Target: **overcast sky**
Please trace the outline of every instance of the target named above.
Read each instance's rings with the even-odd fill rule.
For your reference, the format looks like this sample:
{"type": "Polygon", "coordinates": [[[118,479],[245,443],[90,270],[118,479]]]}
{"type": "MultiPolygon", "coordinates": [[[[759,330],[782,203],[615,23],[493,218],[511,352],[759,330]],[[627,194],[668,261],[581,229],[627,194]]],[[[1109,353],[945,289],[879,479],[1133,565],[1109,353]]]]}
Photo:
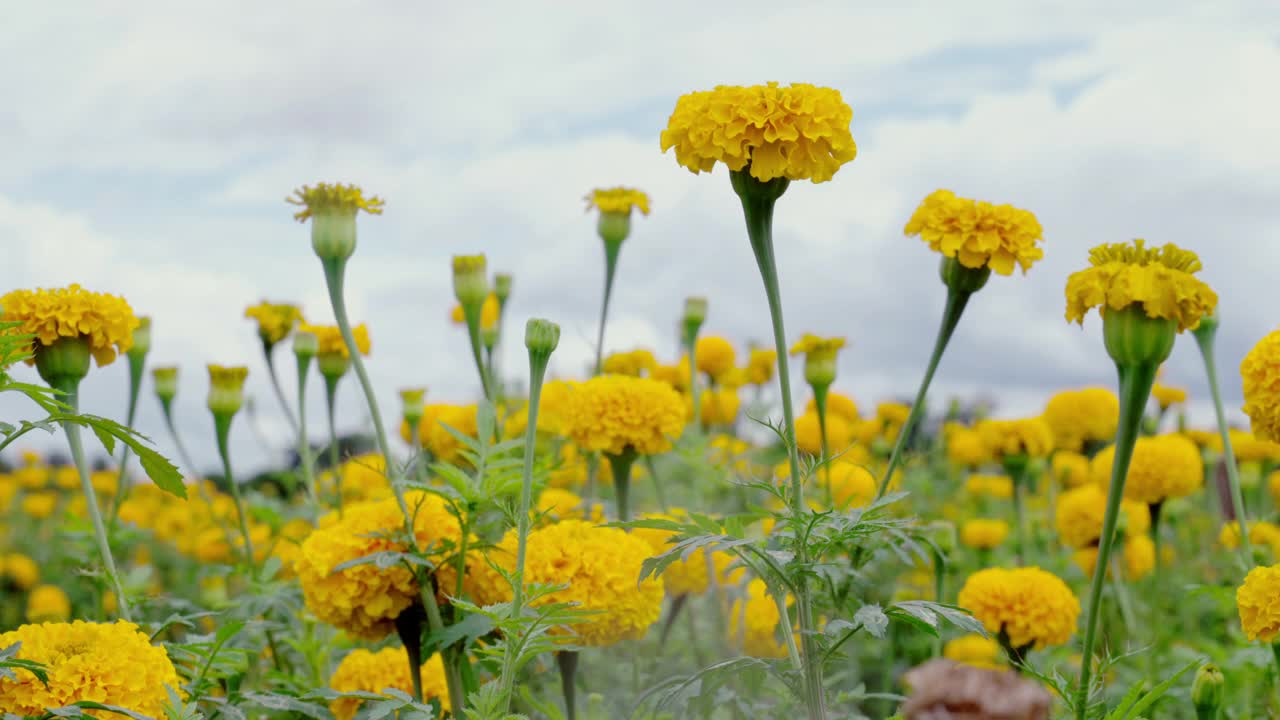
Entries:
{"type": "MultiPolygon", "coordinates": [[[[695,177],[659,151],[658,137],[679,94],[720,84],[803,81],[836,87],[852,107],[858,157],[825,185],[794,184],[778,205],[776,236],[788,330],[849,337],[836,387],[867,403],[913,392],[932,342],[943,298],[933,252],[901,229],[920,199],[938,187],[1035,211],[1045,229],[1045,259],[1024,276],[995,277],[971,304],[936,381],[937,395],[994,395],[1004,414],[1036,412],[1054,389],[1115,381],[1094,315],[1082,330],[1063,321],[1065,277],[1085,265],[1089,246],[1141,237],[1197,250],[1221,299],[1220,363],[1229,406],[1240,406],[1239,360],[1277,322],[1280,212],[1280,7],[1273,2],[1018,2],[960,3],[585,3],[24,3],[9,9],[0,39],[0,243],[0,288],[80,284],[122,295],[155,321],[153,363],[182,365],[179,422],[200,462],[214,458],[204,363],[249,364],[266,434],[286,440],[244,307],[263,298],[299,301],[310,319],[330,321],[320,266],[284,198],[296,186],[321,180],[355,182],[387,199],[385,216],[360,220],[360,246],[347,277],[351,312],[371,327],[371,367],[386,415],[398,414],[397,387],[426,383],[437,401],[465,401],[479,392],[462,333],[449,325],[451,254],[485,252],[492,268],[515,273],[506,368],[523,368],[522,327],[527,316],[551,317],[565,329],[552,372],[577,374],[590,356],[602,283],[602,249],[581,197],[593,187],[622,184],[646,189],[654,205],[623,248],[607,348],[674,352],[674,323],[688,294],[710,298],[707,330],[745,343],[770,337],[761,285],[725,171],[695,177]]],[[[119,417],[124,410],[125,364],[121,361],[85,381],[85,410],[119,417]]],[[[1188,335],[1175,349],[1165,378],[1207,396],[1195,344],[1188,335]]],[[[149,387],[137,425],[170,450],[149,387]]],[[[232,439],[244,466],[266,460],[250,432],[238,425],[232,439]]],[[[340,401],[346,428],[362,423],[363,406],[350,379],[340,401]]],[[[0,399],[5,420],[28,408],[0,399]]]]}

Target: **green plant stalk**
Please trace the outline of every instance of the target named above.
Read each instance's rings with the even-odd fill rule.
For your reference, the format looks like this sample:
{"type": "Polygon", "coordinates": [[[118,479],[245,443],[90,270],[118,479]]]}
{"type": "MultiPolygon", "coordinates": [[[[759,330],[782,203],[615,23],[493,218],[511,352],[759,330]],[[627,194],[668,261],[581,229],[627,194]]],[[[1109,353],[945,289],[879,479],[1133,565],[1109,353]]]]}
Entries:
{"type": "Polygon", "coordinates": [[[1227,470],[1229,490],[1235,519],[1241,529],[1239,551],[1242,572],[1247,572],[1253,565],[1253,556],[1247,530],[1247,513],[1242,494],[1238,468],[1225,416],[1218,379],[1212,336],[1199,333],[1194,334],[1202,357],[1214,406],[1219,433],[1223,443],[1223,460],[1227,470]]]}
{"type": "MultiPolygon", "coordinates": [[[[528,420],[525,435],[525,447],[520,504],[517,517],[517,555],[514,576],[511,616],[519,619],[523,613],[524,593],[524,573],[527,555],[527,543],[530,530],[530,515],[532,507],[533,468],[535,455],[537,420],[541,391],[550,355],[529,351],[530,383],[528,403],[528,420]]],[[[516,657],[515,645],[509,640],[506,648],[500,679],[505,712],[509,712],[514,680],[516,657]]],[[[521,645],[524,641],[524,632],[518,639],[521,645]]]]}
{"type": "Polygon", "coordinates": [[[827,401],[829,386],[812,385],[814,395],[815,407],[818,416],[820,435],[820,464],[825,475],[825,498],[828,509],[832,506],[834,501],[833,490],[831,484],[831,470],[828,463],[830,451],[827,435],[827,401]]]}
{"type": "MultiPolygon", "coordinates": [[[[145,357],[129,353],[127,357],[129,366],[129,397],[126,418],[126,425],[132,429],[134,425],[145,364],[145,357]]],[[[117,522],[120,505],[124,502],[130,488],[127,469],[131,454],[131,447],[126,444],[123,448],[117,476],[117,490],[110,507],[109,527],[114,529],[117,522]]]]}
{"type": "MultiPolygon", "coordinates": [[[[742,204],[750,243],[763,281],[773,329],[784,422],[783,437],[787,447],[791,479],[791,513],[798,520],[806,514],[798,452],[795,441],[795,426],[786,337],[772,232],[774,205],[788,183],[785,179],[772,180],[766,192],[753,191],[753,185],[759,182],[749,176],[749,169],[731,173],[731,180],[742,204]],[[774,190],[778,193],[771,198],[767,193],[774,190]]],[[[803,654],[805,704],[809,720],[826,720],[826,713],[822,668],[814,634],[816,630],[808,579],[802,575],[796,581],[796,602],[803,654]]],[[[805,566],[809,561],[807,547],[802,543],[797,543],[796,558],[798,565],[805,566]]]]}
{"type": "Polygon", "coordinates": [[[463,303],[462,307],[468,332],[468,338],[474,363],[482,385],[482,390],[486,399],[493,403],[494,400],[490,380],[483,356],[483,345],[480,334],[480,330],[482,311],[482,305],[463,303]]]}
{"type": "Polygon", "coordinates": [[[699,388],[696,351],[697,332],[686,332],[684,340],[689,358],[690,390],[695,428],[701,421],[701,393],[699,388]]]}
{"type": "Polygon", "coordinates": [[[306,388],[309,369],[312,359],[308,356],[297,356],[297,385],[298,407],[297,449],[305,483],[312,505],[313,524],[317,524],[321,515],[322,502],[319,496],[310,444],[308,438],[306,415],[306,388]]]}
{"type": "Polygon", "coordinates": [[[575,679],[580,654],[576,651],[562,651],[556,653],[556,659],[561,678],[561,687],[566,709],[566,720],[576,720],[576,705],[575,698],[576,694],[575,679]]]}
{"type": "Polygon", "coordinates": [[[1028,538],[1027,514],[1025,510],[1025,487],[1026,479],[1024,469],[1012,477],[1013,485],[1013,500],[1016,524],[1016,554],[1019,564],[1024,564],[1029,549],[1028,538]]]}
{"type": "Polygon", "coordinates": [[[798,672],[804,673],[805,664],[801,659],[790,621],[790,616],[785,601],[785,594],[770,592],[777,608],[780,620],[779,625],[789,657],[798,672]]]}
{"type": "MultiPolygon", "coordinates": [[[[946,585],[948,565],[946,556],[936,549],[932,552],[934,564],[935,602],[944,603],[948,602],[946,595],[946,585]]],[[[940,634],[934,641],[934,655],[940,658],[943,654],[944,643],[940,634]]]]}
{"type": "Polygon", "coordinates": [[[1153,363],[1136,363],[1131,366],[1117,364],[1120,394],[1120,414],[1107,503],[1099,545],[1098,555],[1090,590],[1079,682],[1076,691],[1075,703],[1077,720],[1085,720],[1103,587],[1114,543],[1116,527],[1126,479],[1145,408],[1158,366],[1153,363]]]}
{"type": "MultiPolygon", "coordinates": [[[[323,259],[322,263],[334,316],[348,350],[353,367],[366,399],[373,422],[379,450],[383,455],[393,493],[404,518],[407,535],[413,550],[420,554],[413,518],[408,507],[398,469],[393,461],[387,436],[372,385],[355,342],[345,304],[343,289],[346,259],[323,259]]],[[[459,717],[466,706],[460,683],[457,659],[451,648],[443,648],[442,655],[451,706],[459,717]]],[[[434,634],[444,629],[437,604],[435,580],[433,576],[429,582],[418,582],[429,625],[434,634]]],[[[478,338],[478,332],[473,332],[473,347],[478,338]]],[[[474,325],[478,330],[478,316],[474,325]]],[[[329,413],[332,419],[332,401],[329,413]]]]}
{"type": "Polygon", "coordinates": [[[594,371],[594,375],[600,375],[602,370],[605,331],[618,259],[622,243],[604,241],[605,250],[606,268],[604,290],[597,338],[594,371]]]}
{"type": "Polygon", "coordinates": [[[281,386],[274,361],[274,345],[263,340],[263,351],[271,385],[292,432],[295,436],[299,432],[298,424],[294,418],[293,412],[288,403],[281,386]]]}
{"type": "MultiPolygon", "coordinates": [[[[64,420],[61,424],[67,438],[70,451],[80,479],[82,491],[85,495],[87,510],[94,528],[94,537],[107,575],[115,590],[120,617],[127,621],[131,621],[130,606],[121,581],[110,546],[109,539],[93,485],[91,481],[78,425],[64,420]]],[[[79,414],[79,379],[72,377],[65,377],[54,387],[65,395],[60,399],[71,407],[73,413],[79,414]]]]}
{"type": "Polygon", "coordinates": [[[218,450],[223,466],[224,474],[236,507],[239,525],[244,545],[244,553],[246,565],[250,570],[253,578],[257,580],[258,572],[248,522],[247,513],[239,486],[233,475],[229,452],[229,433],[233,415],[228,413],[214,413],[216,438],[218,450]]]}
{"type": "Polygon", "coordinates": [[[334,484],[334,503],[341,519],[344,511],[343,493],[343,475],[341,464],[339,441],[336,425],[336,395],[337,385],[342,376],[335,376],[325,375],[326,405],[327,420],[329,433],[329,446],[328,450],[330,469],[334,484]]]}
{"type": "Polygon", "coordinates": [[[662,480],[657,471],[655,459],[650,455],[645,455],[644,458],[646,467],[653,481],[656,497],[663,513],[669,512],[669,508],[662,480]]]}
{"type": "Polygon", "coordinates": [[[620,454],[605,453],[605,457],[609,461],[613,476],[618,517],[621,522],[626,522],[631,519],[630,506],[630,483],[632,466],[638,455],[634,449],[629,446],[620,454]]]}
{"type": "Polygon", "coordinates": [[[899,432],[883,476],[878,486],[876,499],[883,497],[895,470],[901,461],[906,445],[923,411],[928,390],[947,345],[955,330],[972,293],[948,287],[947,296],[942,319],[932,352],[920,386],[911,407],[907,418],[899,432]]]}

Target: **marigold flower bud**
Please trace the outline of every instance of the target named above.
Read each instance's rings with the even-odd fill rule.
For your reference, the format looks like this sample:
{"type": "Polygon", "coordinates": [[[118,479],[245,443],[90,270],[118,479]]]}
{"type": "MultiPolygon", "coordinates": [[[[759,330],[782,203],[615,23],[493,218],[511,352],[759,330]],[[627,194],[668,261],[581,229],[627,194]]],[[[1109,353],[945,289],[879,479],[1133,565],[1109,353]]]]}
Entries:
{"type": "Polygon", "coordinates": [[[178,387],[178,368],[174,366],[154,367],[152,372],[154,391],[158,398],[164,403],[170,403],[176,395],[178,387]]]}
{"type": "Polygon", "coordinates": [[[1104,343],[1109,354],[1117,364],[1126,366],[1147,365],[1157,365],[1165,361],[1171,353],[1177,334],[1178,325],[1175,319],[1151,317],[1140,306],[1132,305],[1120,310],[1110,310],[1103,315],[1104,343]]]}
{"type": "Polygon", "coordinates": [[[957,292],[974,293],[983,288],[991,276],[991,268],[985,265],[977,268],[966,267],[957,258],[944,256],[940,265],[940,276],[943,282],[948,288],[957,292]]]}
{"type": "Polygon", "coordinates": [[[286,201],[304,208],[293,216],[301,222],[311,219],[313,251],[323,260],[344,260],[354,253],[356,245],[356,215],[361,210],[373,214],[381,214],[384,202],[375,196],[365,198],[361,189],[354,185],[321,183],[314,186],[302,186],[286,201]]]}
{"type": "Polygon", "coordinates": [[[132,345],[126,354],[132,358],[143,358],[149,352],[151,345],[151,318],[144,316],[138,316],[139,325],[133,330],[132,339],[132,345]]]}
{"type": "Polygon", "coordinates": [[[513,277],[510,273],[496,273],[494,276],[493,291],[500,303],[505,303],[509,297],[512,289],[513,277]]]}
{"type": "Polygon", "coordinates": [[[403,404],[402,413],[403,419],[409,423],[415,423],[421,420],[424,414],[424,404],[427,388],[409,388],[401,389],[399,393],[403,404]]]}
{"type": "Polygon", "coordinates": [[[531,353],[548,356],[557,348],[560,337],[561,329],[559,325],[549,320],[538,318],[530,318],[526,325],[525,342],[526,346],[531,353]]]}
{"type": "Polygon", "coordinates": [[[319,341],[317,335],[308,331],[299,330],[294,334],[293,341],[293,351],[296,356],[309,359],[315,356],[319,350],[319,341]]]}
{"type": "Polygon", "coordinates": [[[52,387],[60,387],[63,382],[73,381],[78,384],[88,373],[92,355],[89,343],[84,336],[78,337],[59,337],[53,343],[46,345],[37,343],[35,347],[34,358],[39,375],[52,387]]]}
{"type": "Polygon", "coordinates": [[[453,256],[453,284],[455,296],[461,305],[480,307],[489,294],[489,284],[487,276],[487,266],[485,254],[470,256],[453,256]]]}
{"type": "Polygon", "coordinates": [[[1216,718],[1224,697],[1225,683],[1225,677],[1219,668],[1213,663],[1207,663],[1199,668],[1192,685],[1191,694],[1192,703],[1199,718],[1216,718]]]}
{"type": "Polygon", "coordinates": [[[208,368],[210,376],[210,389],[208,399],[208,408],[216,415],[222,415],[231,416],[238,412],[244,401],[244,385],[248,372],[248,368],[241,366],[226,367],[218,365],[210,364],[208,368]]]}
{"type": "Polygon", "coordinates": [[[351,365],[351,361],[349,357],[338,353],[323,353],[318,356],[317,365],[323,377],[330,379],[341,378],[346,374],[351,365]]]}
{"type": "Polygon", "coordinates": [[[706,319],[708,308],[708,300],[704,297],[690,297],[686,298],[682,320],[686,342],[692,342],[706,319]]]}

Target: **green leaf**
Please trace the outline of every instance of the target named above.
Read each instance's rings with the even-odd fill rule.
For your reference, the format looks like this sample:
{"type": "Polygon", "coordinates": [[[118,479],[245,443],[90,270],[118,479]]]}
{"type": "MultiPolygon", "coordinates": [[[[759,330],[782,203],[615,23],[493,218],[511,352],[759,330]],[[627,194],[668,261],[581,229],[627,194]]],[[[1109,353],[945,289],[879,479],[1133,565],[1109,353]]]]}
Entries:
{"type": "Polygon", "coordinates": [[[468,616],[461,621],[443,628],[439,632],[429,634],[424,643],[424,654],[429,649],[449,647],[463,641],[467,643],[490,633],[496,626],[493,619],[485,615],[474,614],[468,616]]]}
{"type": "Polygon", "coordinates": [[[880,639],[884,638],[889,624],[889,618],[881,607],[877,604],[867,604],[858,609],[854,615],[854,620],[864,628],[873,636],[880,639]]]}
{"type": "Polygon", "coordinates": [[[265,709],[290,711],[298,713],[317,720],[327,720],[332,717],[327,707],[307,702],[295,697],[271,693],[246,692],[242,695],[244,699],[265,709]]]}

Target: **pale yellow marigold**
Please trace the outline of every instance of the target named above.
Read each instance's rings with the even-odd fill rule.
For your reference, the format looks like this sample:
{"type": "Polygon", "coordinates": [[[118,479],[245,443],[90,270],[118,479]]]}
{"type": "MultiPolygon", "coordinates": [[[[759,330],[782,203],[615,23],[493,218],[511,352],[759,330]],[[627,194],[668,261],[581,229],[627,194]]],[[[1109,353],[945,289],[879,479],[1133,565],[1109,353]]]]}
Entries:
{"type": "Polygon", "coordinates": [[[1161,410],[1168,410],[1171,406],[1186,402],[1188,395],[1186,390],[1182,388],[1167,386],[1157,382],[1152,385],[1151,396],[1157,403],[1161,410]]]}
{"type": "MultiPolygon", "coordinates": [[[[566,520],[534,530],[528,537],[525,582],[568,586],[541,598],[533,604],[573,602],[584,610],[597,611],[565,629],[579,643],[590,646],[608,646],[624,640],[641,638],[660,617],[664,588],[661,577],[638,582],[643,561],[652,555],[652,548],[645,541],[619,528],[599,527],[592,523],[578,520],[566,520]]],[[[469,563],[468,589],[480,605],[511,601],[511,585],[488,564],[493,563],[511,572],[514,568],[517,538],[514,528],[488,553],[488,563],[481,560],[469,563]]]]}
{"type": "Polygon", "coordinates": [[[71,618],[71,600],[60,587],[48,584],[35,586],[28,595],[25,616],[27,621],[32,623],[53,622],[62,622],[71,618]]]}
{"type": "MultiPolygon", "coordinates": [[[[353,650],[343,658],[329,680],[329,688],[341,692],[365,692],[381,694],[383,690],[394,689],[412,695],[413,685],[406,651],[401,645],[374,652],[361,648],[353,650]]],[[[424,697],[427,701],[436,700],[446,714],[451,708],[442,660],[438,654],[434,654],[421,665],[420,675],[424,697]]],[[[337,720],[353,720],[364,701],[354,698],[341,698],[330,701],[329,708],[337,720]]]]}
{"type": "MultiPolygon", "coordinates": [[[[818,456],[822,450],[822,431],[818,416],[816,412],[806,412],[795,419],[796,444],[801,451],[818,456]]],[[[829,414],[826,420],[826,428],[827,450],[833,454],[843,451],[850,441],[852,432],[847,422],[840,416],[829,414]]]]}
{"type": "Polygon", "coordinates": [[[1025,272],[1037,261],[1043,258],[1043,249],[1038,245],[1043,239],[1041,226],[1032,212],[1007,205],[994,205],[988,202],[959,197],[950,190],[940,189],[926,196],[903,230],[906,235],[919,237],[930,245],[931,250],[958,260],[966,268],[989,268],[1000,275],[1010,275],[1017,265],[1025,272]]]}
{"type": "Polygon", "coordinates": [[[1033,645],[1038,649],[1068,642],[1074,633],[1080,610],[1080,603],[1068,586],[1058,577],[1037,567],[1026,567],[1014,569],[994,568],[982,570],[969,576],[959,593],[957,603],[971,612],[991,634],[1006,632],[1012,646],[1018,648],[1033,645]]]}
{"type": "Polygon", "coordinates": [[[34,336],[34,343],[44,346],[52,345],[60,338],[84,338],[99,367],[113,363],[118,353],[127,352],[133,345],[133,332],[140,323],[129,304],[122,297],[88,291],[76,283],[65,288],[10,291],[0,297],[3,321],[21,323],[6,332],[10,334],[34,336]]]}
{"type": "Polygon", "coordinates": [[[602,361],[602,373],[609,374],[625,375],[639,377],[652,372],[658,365],[656,359],[651,351],[644,349],[638,349],[627,352],[620,352],[611,354],[602,361]]]}
{"type": "Polygon", "coordinates": [[[615,187],[611,188],[595,189],[584,198],[587,204],[587,209],[597,208],[604,213],[616,213],[629,214],[634,210],[638,210],[644,215],[648,215],[650,211],[650,200],[646,193],[639,190],[625,187],[615,187]]]}
{"type": "MultiPolygon", "coordinates": [[[[766,584],[761,579],[752,579],[747,587],[747,596],[744,603],[742,599],[735,600],[730,612],[729,623],[729,645],[736,647],[740,641],[745,655],[761,658],[784,658],[788,653],[778,625],[782,617],[773,596],[769,594],[766,584]]],[[[787,597],[789,607],[793,598],[787,597]]]]}
{"type": "Polygon", "coordinates": [[[996,640],[975,633],[971,633],[948,641],[943,648],[944,657],[953,661],[977,667],[989,669],[998,669],[1004,667],[1001,649],[996,640]]]}
{"type": "Polygon", "coordinates": [[[961,427],[954,430],[946,436],[946,449],[948,460],[955,465],[972,468],[982,465],[991,459],[989,450],[980,432],[974,429],[961,427]]]}
{"type": "MultiPolygon", "coordinates": [[[[1107,500],[1105,492],[1096,484],[1090,483],[1066,491],[1059,497],[1055,510],[1055,525],[1061,541],[1068,547],[1077,548],[1097,544],[1101,535],[1107,500]]],[[[1123,499],[1121,506],[1123,514],[1125,534],[1130,537],[1145,534],[1151,525],[1150,511],[1146,504],[1130,499],[1123,499]]]]}
{"type": "MultiPolygon", "coordinates": [[[[1192,442],[1182,435],[1168,434],[1137,439],[1129,468],[1124,491],[1124,497],[1148,504],[1154,504],[1168,499],[1186,496],[1198,489],[1203,481],[1201,453],[1192,442]]],[[[1104,488],[1109,487],[1115,450],[1113,445],[1102,450],[1091,460],[1091,473],[1095,482],[1104,488]]]]}
{"type": "Polygon", "coordinates": [[[1022,456],[1032,458],[1046,457],[1053,449],[1053,432],[1043,418],[1039,416],[1013,420],[983,420],[977,424],[976,429],[982,436],[991,455],[997,460],[1012,456],[1022,456]]]}
{"type": "Polygon", "coordinates": [[[353,215],[362,210],[373,215],[382,214],[384,201],[375,195],[365,198],[361,189],[353,184],[331,183],[320,182],[313,186],[305,185],[295,191],[285,201],[303,207],[293,217],[300,222],[316,215],[333,214],[348,214],[353,215]]]}
{"type": "Polygon", "coordinates": [[[736,359],[736,352],[732,343],[722,336],[706,335],[698,338],[696,342],[695,353],[697,369],[713,378],[717,378],[735,367],[736,359]]]}
{"type": "MultiPolygon", "coordinates": [[[[383,638],[394,631],[394,619],[418,597],[419,591],[412,575],[403,565],[382,569],[371,563],[360,564],[334,573],[334,566],[378,552],[407,550],[404,544],[389,536],[403,531],[404,520],[395,499],[354,504],[345,509],[340,519],[326,522],[303,542],[295,567],[307,606],[316,617],[352,635],[372,640],[383,638]]],[[[436,495],[411,491],[406,498],[415,521],[415,532],[420,547],[433,552],[438,561],[448,545],[457,543],[460,537],[459,522],[449,511],[444,500],[436,495]]]]}
{"type": "Polygon", "coordinates": [[[1048,401],[1043,413],[1043,418],[1049,425],[1054,435],[1056,448],[1077,452],[1083,449],[1086,442],[1108,442],[1114,439],[1118,425],[1119,411],[1119,400],[1115,393],[1104,387],[1091,387],[1078,390],[1063,391],[1056,394],[1048,401]]]}
{"type": "Polygon", "coordinates": [[[1260,438],[1280,443],[1280,330],[1276,330],[1263,337],[1245,356],[1240,366],[1245,401],[1243,410],[1250,419],[1253,433],[1260,438]]]}
{"type": "Polygon", "coordinates": [[[685,407],[681,396],[667,384],[656,380],[612,375],[594,377],[579,385],[569,397],[566,415],[569,437],[582,449],[620,455],[629,448],[641,454],[657,454],[670,450],[672,441],[682,434],[685,422],[685,407]]]}
{"type": "Polygon", "coordinates": [[[775,350],[757,348],[750,351],[746,371],[748,383],[755,385],[764,385],[772,379],[776,368],[777,354],[775,350]]]}
{"type": "Polygon", "coordinates": [[[999,499],[1008,499],[1013,497],[1013,486],[1012,479],[1006,475],[979,474],[975,473],[968,476],[965,482],[964,491],[969,495],[976,497],[987,497],[999,499]]]}
{"type": "MultiPolygon", "coordinates": [[[[858,409],[854,399],[846,395],[835,392],[828,392],[826,403],[826,410],[829,418],[837,416],[850,423],[858,421],[859,417],[858,409]]],[[[816,398],[811,397],[805,408],[805,413],[816,412],[816,398]]]]}
{"type": "Polygon", "coordinates": [[[1050,471],[1053,480],[1068,488],[1078,487],[1089,482],[1091,478],[1091,474],[1089,458],[1077,452],[1058,450],[1051,458],[1050,471]]]}
{"type": "MultiPolygon", "coordinates": [[[[501,304],[495,293],[490,293],[481,305],[480,326],[481,330],[491,330],[496,327],[501,315],[501,304]]],[[[450,319],[453,324],[461,326],[466,324],[465,314],[461,304],[455,304],[450,312],[450,319]]]]}
{"type": "Polygon", "coordinates": [[[31,557],[18,553],[11,553],[0,557],[0,579],[21,591],[26,591],[35,585],[40,580],[40,567],[31,557]]]}
{"type": "MultiPolygon", "coordinates": [[[[729,584],[733,581],[730,575],[740,575],[740,568],[731,574],[728,569],[735,559],[732,554],[724,552],[714,552],[709,565],[706,549],[697,549],[687,559],[677,560],[666,567],[661,573],[667,594],[674,596],[703,594],[708,590],[713,572],[719,585],[729,584]]],[[[676,536],[669,531],[650,528],[632,528],[631,533],[647,542],[651,548],[651,556],[655,557],[672,549],[673,545],[670,541],[676,536]]],[[[685,515],[683,509],[673,508],[669,514],[656,513],[644,515],[642,519],[659,519],[674,520],[685,515]]]]}
{"type": "MultiPolygon", "coordinates": [[[[1269,440],[1263,439],[1251,432],[1232,430],[1228,433],[1237,461],[1241,463],[1249,463],[1272,462],[1280,461],[1280,443],[1269,440]]],[[[1215,452],[1222,453],[1223,447],[1220,434],[1212,440],[1210,445],[1215,452]]]]}
{"type": "Polygon", "coordinates": [[[256,320],[259,334],[265,344],[273,345],[285,339],[303,319],[300,308],[296,305],[285,303],[272,303],[265,300],[258,304],[245,309],[244,318],[256,320]]]}
{"type": "MultiPolygon", "coordinates": [[[[700,421],[705,425],[711,426],[730,425],[736,422],[741,405],[741,400],[736,390],[727,388],[718,388],[703,392],[700,397],[700,421]]],[[[689,414],[692,415],[692,397],[688,399],[689,414]]]]}
{"type": "Polygon", "coordinates": [[[714,90],[689,93],[680,97],[660,140],[663,152],[675,147],[677,162],[695,173],[711,171],[717,162],[723,162],[730,171],[739,171],[749,166],[751,175],[762,182],[782,177],[792,180],[828,181],[845,163],[855,159],[856,147],[849,128],[853,113],[838,91],[808,84],[793,84],[784,88],[772,82],[766,85],[743,86],[717,86],[714,90]]]}
{"type": "Polygon", "coordinates": [[[959,537],[962,544],[970,548],[984,550],[990,550],[1000,546],[1009,535],[1009,526],[1006,521],[995,519],[972,519],[961,524],[959,537]]]}
{"type": "MultiPolygon", "coordinates": [[[[0,634],[0,648],[22,643],[16,658],[43,663],[48,674],[47,686],[29,672],[16,670],[17,681],[0,678],[0,709],[20,715],[42,716],[46,708],[59,708],[80,700],[90,700],[120,707],[154,718],[165,717],[164,709],[168,703],[168,688],[179,691],[180,680],[165,650],[151,644],[149,637],[134,624],[122,621],[114,623],[91,623],[78,620],[71,623],[49,623],[24,625],[13,631],[0,634]]],[[[119,717],[109,713],[92,713],[99,718],[119,717]]]]}
{"type": "Polygon", "coordinates": [[[1237,589],[1236,600],[1242,627],[1249,641],[1260,640],[1266,643],[1272,643],[1280,633],[1280,564],[1269,567],[1257,567],[1250,571],[1241,586],[1237,589]]]}
{"type": "Polygon", "coordinates": [[[1066,320],[1081,323],[1089,310],[1096,307],[1103,313],[1108,310],[1122,310],[1132,305],[1139,305],[1148,317],[1175,320],[1179,331],[1197,328],[1202,318],[1213,313],[1218,301],[1216,293],[1192,274],[1203,268],[1195,253],[1181,249],[1170,242],[1158,250],[1145,246],[1145,241],[1138,239],[1129,244],[1124,243],[1102,244],[1090,251],[1090,268],[1073,273],[1068,279],[1065,292],[1067,301],[1066,320]]]}
{"type": "MultiPolygon", "coordinates": [[[[318,341],[318,353],[322,355],[336,355],[346,358],[350,357],[340,330],[337,326],[316,325],[304,323],[298,328],[301,332],[313,333],[318,341]]],[[[361,355],[366,356],[370,354],[371,344],[367,328],[363,323],[352,328],[353,338],[355,342],[356,348],[361,355]]]]}

